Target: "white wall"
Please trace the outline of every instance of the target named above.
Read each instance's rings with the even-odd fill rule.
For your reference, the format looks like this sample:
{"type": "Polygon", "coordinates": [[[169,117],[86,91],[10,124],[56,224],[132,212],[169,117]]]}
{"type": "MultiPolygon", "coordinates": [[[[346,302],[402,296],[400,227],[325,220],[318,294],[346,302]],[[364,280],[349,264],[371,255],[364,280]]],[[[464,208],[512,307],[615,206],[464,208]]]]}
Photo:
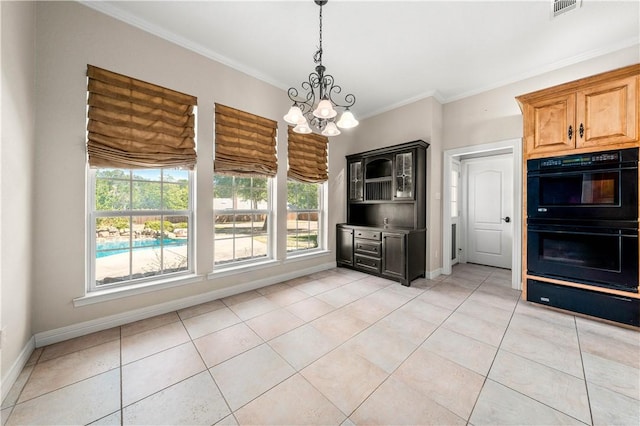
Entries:
{"type": "Polygon", "coordinates": [[[1,97],[0,204],[0,287],[1,305],[0,326],[2,330],[1,366],[2,396],[6,395],[8,386],[22,367],[20,359],[21,353],[31,339],[32,329],[31,319],[32,259],[33,174],[35,103],[35,2],[0,2],[1,34],[1,97]]]}
{"type": "MultiPolygon", "coordinates": [[[[212,269],[212,245],[213,219],[211,198],[212,190],[214,101],[279,121],[279,166],[276,203],[279,211],[286,211],[286,123],[281,119],[291,105],[284,91],[234,70],[74,2],[38,2],[37,7],[37,80],[36,175],[35,254],[33,313],[33,332],[38,333],[169,302],[257,280],[335,263],[333,251],[322,256],[289,264],[281,262],[272,267],[125,298],[75,308],[71,300],[85,294],[85,191],[86,65],[90,64],[196,96],[198,100],[197,131],[197,235],[197,273],[206,276],[212,269]]],[[[340,136],[330,142],[329,249],[334,247],[334,226],[337,220],[343,220],[343,199],[333,194],[345,194],[341,176],[345,149],[342,143],[350,138],[340,136]]],[[[284,214],[275,218],[279,228],[277,257],[284,262],[286,231],[284,214]]]]}

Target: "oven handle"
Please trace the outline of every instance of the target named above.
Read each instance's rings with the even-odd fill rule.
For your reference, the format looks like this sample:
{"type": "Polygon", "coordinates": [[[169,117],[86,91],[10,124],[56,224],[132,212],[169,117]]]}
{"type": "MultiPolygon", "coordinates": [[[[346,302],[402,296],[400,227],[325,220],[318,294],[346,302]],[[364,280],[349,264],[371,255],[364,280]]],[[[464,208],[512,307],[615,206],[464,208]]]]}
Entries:
{"type": "Polygon", "coordinates": [[[638,163],[633,164],[629,164],[617,165],[614,167],[607,168],[597,167],[592,168],[588,166],[582,167],[577,166],[573,168],[558,169],[528,170],[527,176],[530,177],[552,176],[550,177],[563,176],[574,174],[594,173],[613,172],[619,171],[619,172],[631,170],[632,171],[638,171],[638,163]]]}
{"type": "Polygon", "coordinates": [[[528,225],[528,231],[543,232],[547,233],[560,234],[588,235],[591,236],[617,236],[631,238],[638,238],[637,230],[617,230],[610,232],[603,232],[584,230],[570,230],[549,229],[548,227],[532,225],[528,225]]]}

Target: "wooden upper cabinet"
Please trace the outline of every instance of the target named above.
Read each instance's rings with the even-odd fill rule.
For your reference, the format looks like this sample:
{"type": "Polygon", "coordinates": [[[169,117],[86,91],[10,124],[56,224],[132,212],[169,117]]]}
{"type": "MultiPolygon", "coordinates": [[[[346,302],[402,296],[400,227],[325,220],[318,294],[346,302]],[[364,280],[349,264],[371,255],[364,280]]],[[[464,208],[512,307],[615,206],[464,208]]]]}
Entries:
{"type": "Polygon", "coordinates": [[[575,142],[574,127],[576,98],[575,94],[567,94],[537,101],[525,106],[524,111],[524,121],[525,143],[527,152],[543,153],[575,148],[575,142]]]}
{"type": "Polygon", "coordinates": [[[596,151],[600,146],[610,150],[614,145],[622,147],[631,146],[638,143],[640,130],[639,105],[640,97],[639,92],[640,64],[630,66],[517,97],[523,113],[525,158],[546,156],[550,154],[562,155],[577,151],[582,152],[596,151]]]}
{"type": "Polygon", "coordinates": [[[577,115],[578,137],[576,141],[576,147],[588,147],[631,142],[637,141],[638,116],[637,111],[638,105],[637,76],[602,84],[578,91],[577,96],[577,115]]]}

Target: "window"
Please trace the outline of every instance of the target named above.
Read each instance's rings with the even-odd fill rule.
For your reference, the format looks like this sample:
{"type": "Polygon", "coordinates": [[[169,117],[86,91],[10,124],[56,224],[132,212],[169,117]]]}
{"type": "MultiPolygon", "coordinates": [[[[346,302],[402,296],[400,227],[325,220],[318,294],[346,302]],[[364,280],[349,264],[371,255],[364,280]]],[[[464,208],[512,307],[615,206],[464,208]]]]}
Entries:
{"type": "Polygon", "coordinates": [[[193,222],[192,178],[197,156],[195,148],[195,109],[198,101],[195,97],[97,67],[88,64],[87,73],[87,149],[89,170],[87,242],[89,261],[87,291],[148,282],[193,272],[192,259],[193,222]]]}
{"type": "Polygon", "coordinates": [[[306,183],[289,180],[287,184],[287,195],[288,199],[287,210],[287,252],[299,252],[307,250],[322,248],[321,238],[322,232],[321,226],[322,222],[323,188],[325,184],[319,183],[306,183]]]}
{"type": "Polygon", "coordinates": [[[270,242],[270,196],[271,178],[265,177],[241,176],[233,176],[222,174],[214,174],[213,195],[214,215],[214,265],[221,265],[246,261],[261,260],[271,257],[270,242]]]}
{"type": "Polygon", "coordinates": [[[192,172],[178,169],[133,169],[98,168],[90,170],[90,258],[90,268],[89,291],[121,285],[149,281],[153,279],[189,273],[193,271],[190,253],[193,239],[192,172]]]}
{"type": "Polygon", "coordinates": [[[287,253],[296,254],[306,251],[323,248],[323,236],[325,231],[323,227],[324,197],[328,175],[328,137],[314,134],[300,134],[293,132],[291,125],[288,129],[288,144],[287,221],[287,253]]]}

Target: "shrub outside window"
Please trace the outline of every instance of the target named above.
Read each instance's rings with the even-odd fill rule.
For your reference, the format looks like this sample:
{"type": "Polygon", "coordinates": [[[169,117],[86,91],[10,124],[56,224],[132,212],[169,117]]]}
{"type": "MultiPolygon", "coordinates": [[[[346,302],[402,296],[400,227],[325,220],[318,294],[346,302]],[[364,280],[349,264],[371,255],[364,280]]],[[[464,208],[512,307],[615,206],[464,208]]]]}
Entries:
{"type": "Polygon", "coordinates": [[[270,239],[271,204],[270,200],[271,188],[271,178],[254,176],[234,176],[222,174],[214,174],[213,195],[214,219],[214,265],[224,265],[261,260],[271,258],[270,239]]]}
{"type": "Polygon", "coordinates": [[[130,169],[101,168],[90,170],[90,248],[89,291],[116,286],[142,283],[193,272],[191,258],[193,234],[192,183],[193,171],[174,169],[130,169]]]}
{"type": "Polygon", "coordinates": [[[322,248],[319,238],[321,234],[322,212],[322,189],[324,184],[320,183],[306,183],[295,181],[290,179],[287,183],[287,196],[288,200],[287,211],[287,252],[290,253],[322,248]]]}

